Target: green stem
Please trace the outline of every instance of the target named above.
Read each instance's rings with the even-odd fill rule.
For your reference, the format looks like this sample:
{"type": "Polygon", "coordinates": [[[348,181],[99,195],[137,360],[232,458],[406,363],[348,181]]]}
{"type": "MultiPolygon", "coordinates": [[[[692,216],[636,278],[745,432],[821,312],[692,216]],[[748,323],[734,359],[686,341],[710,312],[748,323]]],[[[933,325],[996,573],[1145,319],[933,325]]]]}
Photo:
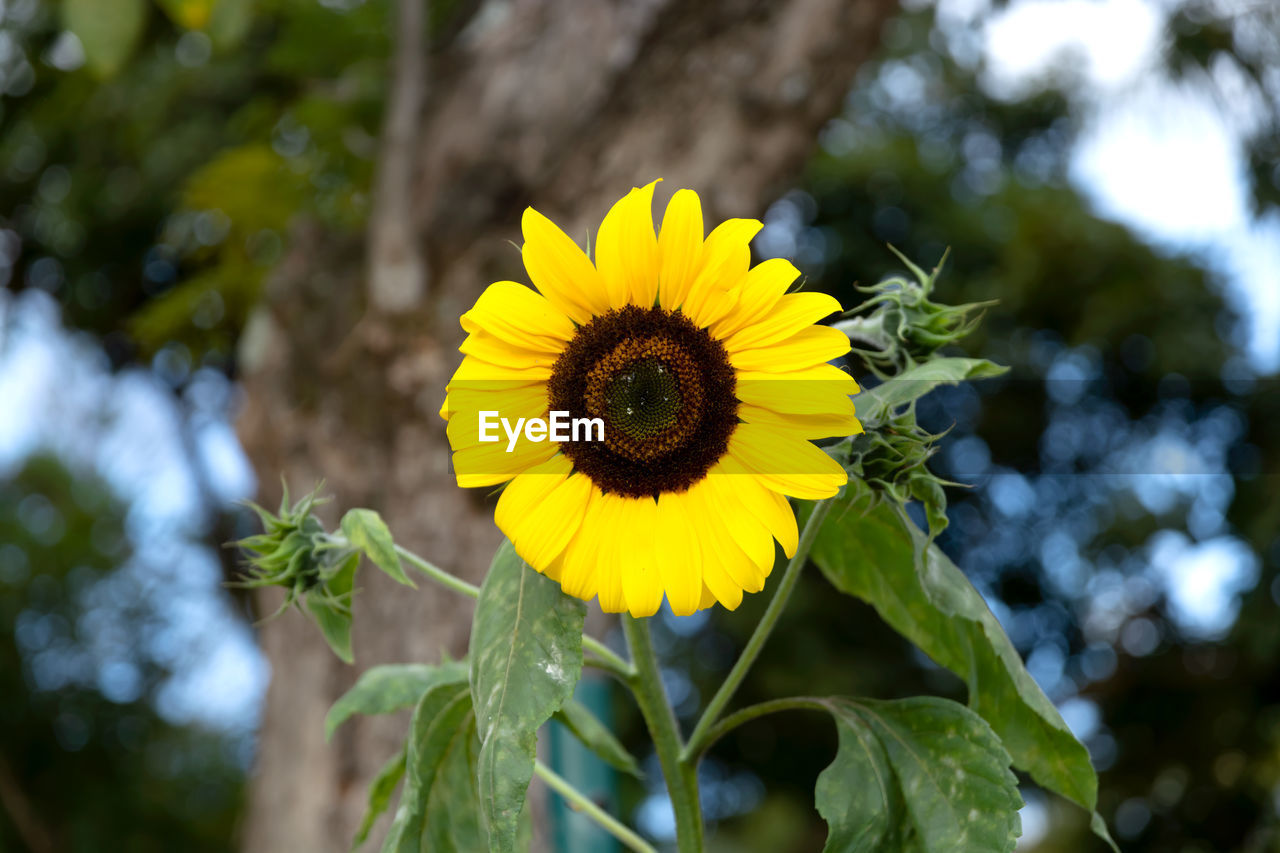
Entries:
{"type": "Polygon", "coordinates": [[[590,636],[583,634],[583,649],[595,655],[597,659],[584,658],[584,665],[596,667],[612,673],[627,683],[637,675],[635,666],[629,663],[615,653],[600,641],[590,636]]]}
{"type": "Polygon", "coordinates": [[[739,658],[701,716],[681,756],[681,763],[694,764],[708,744],[710,732],[758,656],[786,605],[799,577],[823,521],[833,505],[831,500],[816,501],[800,536],[797,548],[786,569],[773,598],[739,658]]]}
{"type": "MultiPolygon", "coordinates": [[[[394,549],[402,559],[422,571],[432,579],[449,589],[473,599],[478,599],[480,588],[465,581],[436,566],[418,555],[397,544],[394,549]]],[[[583,635],[583,649],[592,653],[600,660],[586,660],[586,664],[611,672],[625,680],[632,678],[635,673],[634,667],[628,663],[601,642],[589,636],[583,635]]]]}
{"type": "Polygon", "coordinates": [[[480,588],[471,584],[439,568],[433,564],[403,547],[396,544],[395,549],[400,557],[426,574],[434,580],[449,589],[474,599],[478,598],[480,588]]]}
{"type": "Polygon", "coordinates": [[[681,739],[677,721],[665,693],[657,660],[652,644],[647,620],[634,618],[624,614],[621,618],[636,671],[632,684],[640,709],[648,727],[666,782],[675,817],[678,853],[700,853],[703,849],[703,829],[695,766],[681,764],[681,739]]]}
{"type": "Polygon", "coordinates": [[[573,807],[582,812],[617,839],[629,849],[638,853],[657,853],[656,849],[629,828],[603,810],[579,790],[572,786],[569,782],[539,761],[535,763],[534,771],[551,788],[561,795],[573,807]]]}
{"type": "Polygon", "coordinates": [[[700,749],[695,753],[691,752],[692,747],[685,752],[691,753],[689,760],[695,761],[717,741],[729,732],[741,725],[763,716],[785,710],[827,710],[828,706],[825,700],[817,697],[790,697],[785,699],[772,700],[750,706],[728,715],[709,729],[703,739],[700,749]]]}

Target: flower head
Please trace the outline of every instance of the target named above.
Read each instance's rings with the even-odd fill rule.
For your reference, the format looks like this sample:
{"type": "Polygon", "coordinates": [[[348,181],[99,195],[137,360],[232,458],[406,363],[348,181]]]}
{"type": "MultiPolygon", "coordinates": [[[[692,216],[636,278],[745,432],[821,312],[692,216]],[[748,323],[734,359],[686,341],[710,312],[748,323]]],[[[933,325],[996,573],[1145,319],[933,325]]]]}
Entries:
{"type": "Polygon", "coordinates": [[[787,496],[812,499],[834,496],[847,479],[846,471],[810,440],[860,432],[851,397],[858,389],[852,377],[828,362],[850,351],[846,334],[815,323],[841,309],[836,299],[822,293],[788,293],[799,274],[791,262],[774,258],[751,268],[749,242],[762,226],[756,220],[730,219],[704,237],[701,204],[692,190],[676,191],[655,234],[650,183],[617,202],[598,229],[594,262],[552,222],[531,208],[525,211],[523,260],[536,290],[514,282],[492,283],[462,319],[464,360],[448,386],[443,410],[460,486],[504,486],[495,519],[523,559],[580,599],[599,597],[602,610],[642,616],[654,614],[665,596],[678,616],[718,603],[732,609],[763,586],[774,562],[774,539],[791,555],[799,533],[787,496]],[[587,426],[548,441],[546,417],[558,411],[587,426]],[[508,432],[495,441],[483,418],[497,414],[508,432]]]}

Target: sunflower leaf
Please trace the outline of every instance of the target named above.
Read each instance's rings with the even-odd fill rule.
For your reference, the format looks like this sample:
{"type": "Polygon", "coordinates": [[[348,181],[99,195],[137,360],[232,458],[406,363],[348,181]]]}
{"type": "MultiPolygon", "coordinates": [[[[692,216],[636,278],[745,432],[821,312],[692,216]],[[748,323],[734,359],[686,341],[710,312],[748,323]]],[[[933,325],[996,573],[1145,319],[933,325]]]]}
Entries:
{"type": "Polygon", "coordinates": [[[349,664],[354,662],[351,634],[352,618],[350,603],[359,556],[352,554],[334,571],[325,584],[312,587],[305,595],[306,607],[316,621],[326,641],[340,659],[349,664]]]}
{"type": "MultiPolygon", "coordinates": [[[[989,723],[1012,755],[1015,767],[1028,772],[1035,781],[1093,813],[1096,807],[1097,779],[1085,747],[1073,736],[1057,710],[1028,673],[1011,641],[972,584],[903,512],[886,501],[880,501],[860,481],[854,481],[833,510],[815,542],[813,558],[833,586],[872,605],[887,623],[941,665],[956,673],[969,684],[969,706],[989,723]]],[[[1094,815],[1094,831],[1112,844],[1101,820],[1094,815]]]]}
{"type": "Polygon", "coordinates": [[[404,585],[416,588],[415,584],[405,573],[389,528],[377,512],[369,509],[357,508],[347,511],[340,523],[340,528],[352,546],[358,549],[376,566],[393,579],[404,585]]]}
{"type": "Polygon", "coordinates": [[[643,778],[643,774],[636,760],[599,719],[596,718],[586,706],[574,699],[570,699],[555,713],[554,718],[561,723],[585,746],[602,760],[619,771],[629,774],[639,779],[643,778]]]}
{"type": "Polygon", "coordinates": [[[422,697],[415,709],[406,748],[406,769],[405,782],[396,816],[382,849],[384,853],[417,853],[427,850],[437,853],[475,853],[488,847],[476,786],[476,775],[479,747],[470,692],[466,683],[458,682],[433,686],[422,697]]]}
{"type": "Polygon", "coordinates": [[[895,849],[909,853],[948,853],[959,850],[1007,853],[1013,850],[1021,830],[1018,809],[1023,805],[1014,774],[1009,770],[1010,756],[985,720],[958,703],[936,697],[918,697],[893,702],[836,698],[824,701],[836,721],[839,743],[836,759],[819,776],[815,791],[816,808],[830,826],[824,853],[869,853],[895,849]]]}
{"type": "Polygon", "coordinates": [[[364,672],[353,686],[336,701],[327,714],[325,722],[326,739],[330,739],[338,727],[355,714],[371,715],[388,713],[414,706],[428,689],[439,684],[459,683],[467,680],[468,668],[466,662],[447,662],[439,665],[417,664],[393,664],[374,667],[364,672]]]}
{"type": "Polygon", "coordinates": [[[1004,374],[1009,369],[984,359],[948,357],[934,359],[910,368],[878,385],[862,392],[855,399],[859,417],[865,422],[881,423],[887,420],[894,411],[926,395],[941,385],[994,377],[1004,374]]]}
{"type": "Polygon", "coordinates": [[[370,786],[366,811],[351,847],[353,851],[362,846],[366,840],[376,820],[389,806],[391,797],[406,772],[406,747],[402,746],[382,767],[370,786]]]}
{"type": "Polygon", "coordinates": [[[481,744],[478,775],[482,814],[489,834],[490,850],[508,853],[515,848],[519,821],[534,766],[537,730],[571,697],[582,668],[582,632],[586,609],[584,603],[563,593],[556,583],[527,567],[507,541],[498,550],[479,594],[470,642],[470,680],[481,744]]]}

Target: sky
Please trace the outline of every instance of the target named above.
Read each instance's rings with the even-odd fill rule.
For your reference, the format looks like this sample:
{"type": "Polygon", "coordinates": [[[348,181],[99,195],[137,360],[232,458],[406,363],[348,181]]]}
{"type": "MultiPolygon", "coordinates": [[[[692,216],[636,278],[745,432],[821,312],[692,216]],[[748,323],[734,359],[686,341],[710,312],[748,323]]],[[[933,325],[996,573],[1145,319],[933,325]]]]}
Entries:
{"type": "MultiPolygon", "coordinates": [[[[1215,83],[1228,97],[1218,97],[1195,81],[1172,81],[1159,72],[1162,22],[1169,4],[1146,0],[1020,0],[993,16],[981,29],[980,44],[987,68],[983,80],[993,94],[1016,95],[1045,74],[1065,66],[1078,76],[1085,115],[1083,131],[1073,155],[1071,178],[1089,196],[1098,214],[1128,226],[1149,242],[1167,249],[1197,254],[1222,275],[1230,301],[1248,317],[1249,337],[1240,346],[1255,373],[1280,372],[1280,215],[1256,221],[1249,210],[1243,136],[1256,129],[1256,114],[1232,67],[1218,62],[1211,67],[1215,83]]],[[[984,0],[940,0],[939,15],[958,27],[986,6],[984,0]]]]}

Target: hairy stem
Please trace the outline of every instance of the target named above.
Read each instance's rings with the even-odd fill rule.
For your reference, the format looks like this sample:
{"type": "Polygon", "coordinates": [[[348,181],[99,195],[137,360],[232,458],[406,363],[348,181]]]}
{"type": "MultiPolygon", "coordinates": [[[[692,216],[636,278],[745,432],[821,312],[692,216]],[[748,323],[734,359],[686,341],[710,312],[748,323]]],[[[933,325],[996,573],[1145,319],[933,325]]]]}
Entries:
{"type": "Polygon", "coordinates": [[[400,545],[396,545],[395,550],[400,557],[445,587],[473,599],[478,598],[480,588],[447,572],[400,545]]]}
{"type": "Polygon", "coordinates": [[[703,828],[696,773],[696,767],[681,764],[681,739],[677,722],[663,687],[660,670],[652,644],[647,620],[633,618],[624,614],[622,622],[637,675],[631,682],[641,711],[653,741],[666,782],[675,817],[678,853],[700,853],[703,849],[703,828]]]}
{"type": "Polygon", "coordinates": [[[574,808],[583,813],[612,835],[627,848],[638,853],[657,853],[656,849],[648,843],[636,833],[606,812],[584,794],[540,761],[535,763],[534,771],[551,788],[558,793],[574,808]]]}
{"type": "Polygon", "coordinates": [[[816,697],[791,697],[782,699],[772,700],[753,705],[730,714],[711,727],[707,732],[698,751],[692,753],[692,742],[688,751],[690,761],[695,762],[716,742],[731,731],[741,725],[763,716],[785,710],[829,710],[826,700],[816,697]]]}
{"type": "Polygon", "coordinates": [[[710,732],[758,656],[786,605],[797,582],[819,530],[832,505],[832,500],[822,500],[815,503],[799,539],[797,548],[786,569],[773,598],[739,658],[701,716],[681,756],[681,763],[696,765],[696,761],[709,743],[710,732]]]}

